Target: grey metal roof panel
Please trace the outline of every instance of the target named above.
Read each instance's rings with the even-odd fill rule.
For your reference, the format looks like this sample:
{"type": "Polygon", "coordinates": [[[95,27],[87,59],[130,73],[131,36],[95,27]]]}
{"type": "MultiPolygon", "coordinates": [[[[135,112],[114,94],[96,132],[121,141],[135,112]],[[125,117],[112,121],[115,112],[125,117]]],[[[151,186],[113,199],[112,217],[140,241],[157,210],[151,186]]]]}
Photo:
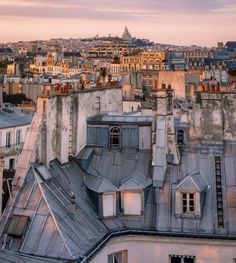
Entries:
{"type": "Polygon", "coordinates": [[[2,109],[0,109],[0,129],[3,129],[8,128],[21,126],[30,125],[32,120],[32,114],[26,114],[15,108],[13,112],[7,112],[2,109]]]}
{"type": "Polygon", "coordinates": [[[0,262],[3,263],[41,263],[50,263],[63,262],[58,259],[56,260],[38,257],[36,256],[32,256],[25,254],[14,252],[8,250],[4,250],[0,249],[0,262]]]}
{"type": "Polygon", "coordinates": [[[107,180],[104,178],[100,178],[100,177],[87,174],[85,178],[85,183],[87,187],[95,192],[100,193],[113,192],[119,190],[107,180]]]}
{"type": "Polygon", "coordinates": [[[195,172],[197,173],[189,174],[185,177],[181,179],[178,183],[176,187],[177,190],[194,191],[199,191],[199,192],[204,190],[207,186],[208,185],[204,185],[204,183],[199,172],[195,172]]]}
{"type": "Polygon", "coordinates": [[[152,180],[150,178],[143,176],[143,175],[136,171],[127,178],[123,179],[121,182],[121,186],[118,188],[121,190],[127,190],[144,189],[151,185],[152,184],[152,180]]]}

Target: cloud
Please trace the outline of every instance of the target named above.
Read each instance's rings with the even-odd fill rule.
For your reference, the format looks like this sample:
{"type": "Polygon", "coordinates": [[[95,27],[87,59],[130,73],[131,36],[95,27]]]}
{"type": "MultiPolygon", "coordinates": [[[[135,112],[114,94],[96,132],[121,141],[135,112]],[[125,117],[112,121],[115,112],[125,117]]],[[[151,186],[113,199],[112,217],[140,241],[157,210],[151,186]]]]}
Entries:
{"type": "Polygon", "coordinates": [[[159,0],[122,0],[114,2],[106,0],[101,0],[97,1],[93,0],[51,0],[50,2],[47,0],[5,0],[0,3],[0,16],[2,16],[40,18],[46,18],[79,19],[84,18],[96,20],[102,19],[105,20],[120,20],[124,19],[128,21],[132,21],[137,18],[143,18],[153,20],[154,18],[158,19],[161,15],[184,14],[207,14],[219,11],[230,12],[229,6],[234,5],[236,7],[235,0],[213,0],[165,0],[167,1],[159,0]]]}

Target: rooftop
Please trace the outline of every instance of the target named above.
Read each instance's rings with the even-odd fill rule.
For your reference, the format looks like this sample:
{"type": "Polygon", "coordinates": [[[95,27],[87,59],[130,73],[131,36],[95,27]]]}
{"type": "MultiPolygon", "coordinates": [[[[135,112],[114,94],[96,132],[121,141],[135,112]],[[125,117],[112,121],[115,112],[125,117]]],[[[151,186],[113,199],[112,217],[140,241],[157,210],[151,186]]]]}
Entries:
{"type": "Polygon", "coordinates": [[[32,113],[26,113],[21,111],[21,110],[14,108],[0,108],[0,129],[3,129],[8,128],[21,126],[30,125],[32,120],[32,113]]]}

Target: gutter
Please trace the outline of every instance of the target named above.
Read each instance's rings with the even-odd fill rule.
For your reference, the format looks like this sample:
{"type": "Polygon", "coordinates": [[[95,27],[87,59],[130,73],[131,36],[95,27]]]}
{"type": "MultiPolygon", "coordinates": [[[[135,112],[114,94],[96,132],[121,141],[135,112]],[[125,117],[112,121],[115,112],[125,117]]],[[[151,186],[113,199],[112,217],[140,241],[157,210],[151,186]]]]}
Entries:
{"type": "Polygon", "coordinates": [[[189,239],[189,238],[200,239],[224,240],[232,241],[236,241],[236,236],[226,235],[216,235],[196,234],[188,234],[179,232],[179,233],[162,232],[158,232],[153,230],[123,230],[121,231],[113,232],[105,236],[99,244],[94,246],[89,252],[86,256],[84,256],[82,261],[79,262],[82,263],[86,263],[90,261],[96,254],[99,250],[100,251],[111,238],[116,237],[131,235],[141,235],[149,236],[170,237],[179,237],[189,239]]]}

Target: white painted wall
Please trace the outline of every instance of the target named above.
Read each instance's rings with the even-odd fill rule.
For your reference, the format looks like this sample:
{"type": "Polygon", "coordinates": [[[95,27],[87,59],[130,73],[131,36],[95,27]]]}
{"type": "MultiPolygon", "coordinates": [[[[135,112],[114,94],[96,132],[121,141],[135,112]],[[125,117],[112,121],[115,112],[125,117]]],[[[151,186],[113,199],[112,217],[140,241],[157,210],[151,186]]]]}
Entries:
{"type": "Polygon", "coordinates": [[[23,125],[25,126],[14,127],[3,129],[0,130],[0,153],[2,157],[3,155],[4,165],[4,169],[9,169],[9,163],[10,159],[14,159],[15,160],[15,164],[13,168],[16,168],[19,155],[23,146],[23,144],[25,141],[26,135],[30,125],[23,125]],[[6,147],[6,135],[9,131],[11,134],[11,147],[6,147]],[[21,132],[21,137],[20,144],[16,145],[16,136],[17,130],[20,130],[21,132]]]}
{"type": "Polygon", "coordinates": [[[97,101],[97,97],[100,97],[100,113],[106,113],[112,115],[122,114],[122,94],[120,89],[104,89],[98,91],[79,93],[78,96],[78,115],[77,138],[77,152],[78,154],[86,144],[87,136],[87,126],[86,122],[87,118],[94,115],[98,113],[98,110],[96,109],[97,101]]]}
{"type": "Polygon", "coordinates": [[[236,258],[236,241],[229,241],[225,240],[223,241],[207,239],[200,239],[161,237],[135,236],[130,235],[111,239],[107,244],[90,262],[93,263],[104,263],[108,262],[108,254],[110,254],[122,250],[128,250],[128,263],[153,263],[157,262],[165,263],[169,263],[169,255],[173,254],[178,255],[190,255],[196,257],[196,263],[233,263],[233,258],[236,258]]]}
{"type": "Polygon", "coordinates": [[[141,108],[141,102],[139,101],[126,100],[124,101],[123,102],[123,112],[126,113],[136,111],[140,108],[141,108]]]}
{"type": "Polygon", "coordinates": [[[68,162],[69,149],[70,117],[70,112],[71,100],[73,100],[72,104],[74,104],[77,99],[78,107],[78,111],[73,108],[73,121],[77,120],[76,139],[74,138],[73,144],[74,154],[78,154],[86,144],[87,138],[87,118],[95,115],[99,113],[122,114],[122,98],[121,89],[115,88],[109,88],[105,89],[97,89],[71,94],[65,94],[49,97],[42,97],[38,99],[38,103],[44,101],[45,101],[45,110],[46,132],[45,132],[46,141],[43,146],[41,141],[45,141],[45,138],[41,137],[39,141],[39,152],[41,157],[45,154],[43,149],[46,147],[46,163],[56,158],[63,163],[68,162]],[[100,97],[100,112],[98,109],[98,97],[100,97]]]}

